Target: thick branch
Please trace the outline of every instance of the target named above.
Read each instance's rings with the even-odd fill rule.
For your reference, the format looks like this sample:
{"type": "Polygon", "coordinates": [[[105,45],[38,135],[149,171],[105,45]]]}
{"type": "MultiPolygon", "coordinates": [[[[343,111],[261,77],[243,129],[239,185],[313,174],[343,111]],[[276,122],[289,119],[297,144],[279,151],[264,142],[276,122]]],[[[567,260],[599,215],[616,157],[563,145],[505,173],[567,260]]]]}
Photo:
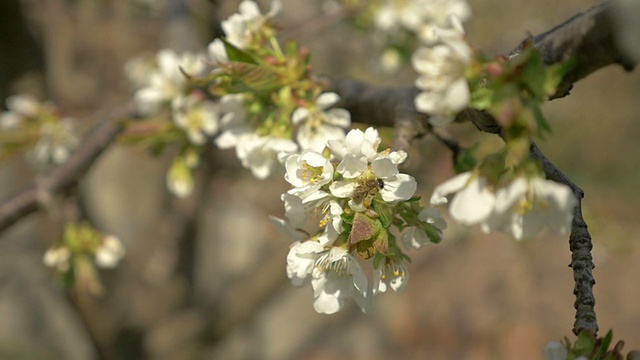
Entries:
{"type": "MultiPolygon", "coordinates": [[[[622,48],[619,39],[624,37],[621,31],[629,31],[618,26],[623,21],[618,14],[613,1],[607,1],[573,17],[552,29],[533,38],[534,44],[542,53],[545,64],[549,65],[573,59],[574,65],[570,72],[565,75],[556,93],[552,98],[562,97],[567,95],[574,83],[599,69],[612,64],[618,64],[627,70],[633,70],[637,60],[628,55],[628,51],[622,48]]],[[[519,49],[515,49],[511,56],[517,56],[519,49]]]]}
{"type": "Polygon", "coordinates": [[[66,163],[53,169],[50,173],[41,177],[17,193],[0,201],[0,233],[22,218],[45,206],[49,199],[56,195],[66,193],[75,188],[78,182],[98,157],[114,140],[117,134],[124,128],[114,120],[133,115],[133,106],[129,104],[112,112],[93,128],[83,142],[66,163]]]}
{"type": "Polygon", "coordinates": [[[396,128],[393,150],[408,150],[411,141],[426,134],[428,127],[427,116],[416,111],[414,106],[413,99],[418,93],[418,89],[413,87],[391,88],[376,87],[367,83],[348,78],[330,81],[329,90],[340,94],[342,101],[340,105],[349,111],[354,121],[371,125],[390,127],[396,128]]]}

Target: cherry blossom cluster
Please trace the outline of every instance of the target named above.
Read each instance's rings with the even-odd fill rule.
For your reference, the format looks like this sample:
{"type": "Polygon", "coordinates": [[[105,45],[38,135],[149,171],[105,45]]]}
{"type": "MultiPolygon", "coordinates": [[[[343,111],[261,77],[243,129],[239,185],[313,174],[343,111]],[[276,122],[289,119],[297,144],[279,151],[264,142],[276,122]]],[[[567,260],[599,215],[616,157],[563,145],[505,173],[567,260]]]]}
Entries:
{"type": "MultiPolygon", "coordinates": [[[[147,133],[136,140],[153,149],[161,149],[168,144],[181,143],[180,151],[167,175],[167,187],[178,196],[187,197],[193,190],[193,171],[199,163],[199,158],[205,144],[210,140],[220,149],[234,149],[239,160],[254,176],[263,179],[282,167],[281,162],[286,156],[307,149],[321,150],[328,139],[344,139],[346,129],[350,124],[349,112],[341,109],[328,109],[340,101],[336,93],[323,93],[320,85],[311,80],[308,51],[289,41],[283,49],[276,37],[274,18],[281,10],[281,1],[273,1],[269,13],[263,14],[254,1],[244,0],[239,5],[239,11],[220,23],[226,36],[212,40],[205,54],[177,54],[169,50],[161,50],[154,61],[139,60],[129,63],[126,70],[137,89],[135,96],[139,110],[146,120],[132,122],[130,126],[147,133]],[[173,119],[169,124],[161,118],[173,119]]],[[[138,135],[141,131],[131,131],[138,135]]]]}
{"type": "Polygon", "coordinates": [[[75,126],[76,120],[70,117],[62,116],[55,106],[50,102],[42,103],[32,96],[27,94],[21,94],[8,97],[6,101],[7,111],[0,113],[0,160],[20,151],[30,149],[29,159],[38,167],[45,167],[64,163],[79,143],[79,138],[75,126]]]}
{"type": "Polygon", "coordinates": [[[294,241],[287,257],[287,275],[295,286],[311,284],[314,296],[314,307],[317,312],[330,314],[339,311],[348,299],[353,298],[363,311],[369,308],[373,295],[385,292],[389,287],[395,291],[403,291],[410,276],[406,265],[410,258],[400,249],[392,228],[403,231],[401,239],[405,250],[417,249],[429,242],[439,242],[446,223],[435,208],[422,208],[414,195],[417,185],[414,177],[399,172],[398,167],[407,157],[404,151],[379,150],[381,140],[376,129],[368,128],[364,132],[358,129],[351,130],[343,140],[329,140],[326,145],[329,150],[322,153],[315,150],[306,150],[299,154],[290,155],[285,162],[286,172],[285,179],[294,187],[282,195],[286,220],[273,219],[294,241]],[[372,286],[360,262],[370,259],[373,263],[374,273],[372,286]]]}
{"type": "Polygon", "coordinates": [[[85,223],[68,223],[65,228],[62,238],[57,245],[47,250],[44,255],[43,260],[46,265],[55,269],[58,274],[68,283],[75,283],[83,285],[91,292],[98,295],[103,291],[99,278],[95,271],[95,266],[105,269],[115,268],[125,255],[125,249],[120,239],[115,236],[101,233],[85,223]]]}

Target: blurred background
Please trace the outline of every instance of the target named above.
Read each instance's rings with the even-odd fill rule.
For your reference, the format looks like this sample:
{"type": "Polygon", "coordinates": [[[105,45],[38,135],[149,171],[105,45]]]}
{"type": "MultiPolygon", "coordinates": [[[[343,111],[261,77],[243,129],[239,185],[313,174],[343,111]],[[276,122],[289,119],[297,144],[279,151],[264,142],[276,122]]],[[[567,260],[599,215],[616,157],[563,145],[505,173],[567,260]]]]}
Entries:
{"type": "MultiPolygon", "coordinates": [[[[167,193],[164,178],[171,156],[151,157],[143,150],[117,144],[109,149],[81,182],[77,200],[57,200],[56,209],[29,216],[0,235],[0,359],[539,359],[545,343],[571,335],[574,318],[572,273],[567,239],[543,233],[531,241],[518,242],[502,234],[482,235],[478,228],[462,228],[451,224],[442,243],[413,252],[408,291],[377,296],[373,311],[364,315],[352,302],[336,315],[319,315],[313,311],[311,289],[291,287],[284,270],[289,241],[269,223],[267,215],[283,216],[279,195],[288,188],[281,176],[259,181],[241,167],[232,152],[214,152],[207,170],[200,173],[195,196],[179,201],[167,193]],[[127,247],[127,257],[117,269],[100,272],[107,292],[104,297],[70,296],[42,261],[43,252],[59,239],[65,219],[81,210],[99,230],[119,236],[127,247]]],[[[26,92],[54,101],[87,128],[106,112],[132,98],[122,67],[128,59],[164,48],[201,51],[220,33],[219,22],[237,10],[238,0],[3,0],[0,5],[0,97],[26,92]]],[[[596,310],[602,335],[612,327],[615,339],[624,339],[628,350],[640,347],[640,221],[640,146],[637,140],[640,129],[640,72],[626,73],[619,67],[608,67],[577,83],[569,97],[548,103],[544,108],[554,132],[539,147],[585,191],[584,211],[594,242],[596,310]]],[[[392,74],[380,72],[371,51],[377,47],[373,37],[323,13],[320,0],[284,0],[284,12],[277,18],[283,29],[281,39],[294,38],[311,49],[313,67],[318,73],[353,77],[380,85],[411,86],[414,75],[410,69],[392,74]]],[[[471,43],[488,53],[507,53],[528,35],[541,33],[601,1],[595,0],[538,1],[470,0],[474,18],[465,26],[471,43]]],[[[419,194],[428,198],[432,187],[453,175],[448,151],[430,136],[414,144],[409,172],[419,180],[419,194]]],[[[0,166],[0,195],[2,199],[33,180],[35,173],[20,155],[0,166]]],[[[479,140],[500,143],[490,135],[477,134],[471,124],[460,124],[449,130],[468,146],[479,140]]],[[[265,12],[270,2],[258,1],[265,12]]]]}

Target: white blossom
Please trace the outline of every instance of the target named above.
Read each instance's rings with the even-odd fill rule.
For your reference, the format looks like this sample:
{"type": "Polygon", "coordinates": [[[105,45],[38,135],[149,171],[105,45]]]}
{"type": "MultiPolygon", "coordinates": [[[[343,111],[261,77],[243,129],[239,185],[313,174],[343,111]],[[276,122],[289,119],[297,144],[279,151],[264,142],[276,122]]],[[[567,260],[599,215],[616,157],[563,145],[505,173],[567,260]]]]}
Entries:
{"type": "Polygon", "coordinates": [[[116,267],[125,254],[125,249],[120,239],[112,235],[108,235],[103,238],[102,243],[96,250],[95,255],[96,263],[99,267],[104,268],[112,268],[116,267]]]}
{"type": "Polygon", "coordinates": [[[179,96],[174,98],[172,102],[173,120],[178,127],[185,131],[190,142],[195,145],[203,145],[206,141],[208,136],[215,134],[219,126],[219,106],[215,102],[208,100],[203,100],[201,95],[197,94],[192,94],[188,96],[179,96]]]}
{"type": "Polygon", "coordinates": [[[156,70],[156,61],[153,57],[147,56],[139,56],[127,61],[124,66],[124,72],[134,89],[138,89],[150,85],[152,75],[156,70]]]}
{"type": "Polygon", "coordinates": [[[173,98],[180,96],[185,94],[188,83],[184,73],[193,76],[197,76],[201,74],[205,68],[206,64],[202,56],[190,53],[178,54],[172,50],[164,49],[157,53],[156,59],[158,68],[149,76],[148,85],[137,90],[134,97],[139,111],[148,115],[153,114],[158,111],[165,104],[170,104],[173,98]]]}
{"type": "Polygon", "coordinates": [[[408,283],[409,277],[409,273],[405,264],[401,259],[389,258],[385,258],[378,268],[374,270],[373,280],[374,278],[373,293],[374,295],[386,292],[389,287],[396,292],[404,291],[408,283]]]}
{"type": "Polygon", "coordinates": [[[523,178],[518,178],[505,187],[499,189],[496,195],[495,208],[490,218],[484,223],[483,230],[487,232],[497,230],[508,232],[518,240],[531,238],[536,234],[546,225],[554,232],[561,235],[566,233],[570,230],[573,217],[573,210],[577,203],[576,197],[568,186],[540,178],[527,179],[523,178]]]}
{"type": "Polygon", "coordinates": [[[282,5],[280,0],[273,0],[270,11],[266,14],[262,14],[256,2],[251,0],[244,0],[240,3],[238,13],[232,15],[227,19],[221,22],[221,26],[226,36],[227,41],[239,49],[245,49],[252,43],[255,34],[259,32],[261,27],[281,11],[282,5]]]}
{"type": "Polygon", "coordinates": [[[377,28],[386,32],[398,32],[401,28],[417,34],[425,33],[424,28],[445,28],[450,26],[452,18],[456,18],[460,21],[466,21],[471,15],[470,7],[466,0],[408,0],[404,1],[390,0],[385,0],[375,15],[374,23],[377,28]]]}
{"type": "Polygon", "coordinates": [[[293,227],[290,223],[283,219],[278,218],[273,216],[268,216],[273,225],[282,233],[286,235],[286,236],[294,241],[300,241],[306,239],[308,236],[302,231],[298,229],[293,227]]]}
{"type": "Polygon", "coordinates": [[[368,280],[358,261],[342,247],[334,247],[318,258],[312,271],[312,278],[311,282],[314,293],[314,309],[319,313],[331,314],[340,310],[348,299],[353,298],[360,307],[364,313],[368,308],[370,301],[370,290],[368,286],[368,280]]]}
{"type": "Polygon", "coordinates": [[[37,117],[41,111],[43,106],[35,97],[29,94],[21,94],[10,96],[6,99],[6,103],[8,111],[6,111],[0,114],[0,129],[9,130],[15,129],[21,126],[25,120],[37,117]]]}
{"type": "Polygon", "coordinates": [[[46,266],[52,267],[57,269],[58,271],[63,272],[67,271],[69,269],[70,265],[71,252],[69,248],[65,246],[62,246],[54,248],[48,249],[45,253],[43,257],[43,261],[46,266]]]}
{"type": "Polygon", "coordinates": [[[331,244],[338,236],[342,230],[342,220],[341,216],[343,210],[339,203],[326,192],[319,190],[309,194],[304,198],[288,193],[282,194],[281,198],[284,203],[285,212],[285,216],[294,227],[299,228],[304,226],[308,219],[317,219],[317,229],[324,229],[322,234],[319,235],[317,240],[324,245],[331,244]]]}
{"type": "Polygon", "coordinates": [[[568,350],[565,345],[559,342],[555,341],[551,341],[545,345],[543,352],[544,354],[545,360],[566,360],[568,355],[568,350]]]}
{"type": "MultiPolygon", "coordinates": [[[[361,202],[363,199],[372,198],[379,194],[382,200],[391,204],[410,199],[414,194],[417,188],[417,184],[414,178],[410,175],[399,173],[397,166],[407,157],[404,152],[383,153],[375,154],[373,160],[368,163],[366,154],[354,154],[347,152],[336,169],[346,179],[331,183],[330,188],[332,195],[341,198],[350,198],[349,205],[353,210],[363,211],[370,206],[361,202]]],[[[364,142],[362,148],[366,152],[371,151],[371,145],[364,142]]],[[[345,141],[345,147],[349,148],[346,145],[352,130],[345,141]]],[[[341,148],[336,146],[335,141],[331,148],[341,148]]],[[[380,142],[378,137],[374,142],[380,142]]]]}
{"type": "Polygon", "coordinates": [[[355,156],[364,155],[369,162],[376,158],[381,140],[378,132],[375,128],[369,127],[364,132],[359,129],[353,129],[348,132],[344,140],[329,140],[327,144],[331,151],[331,153],[337,157],[337,159],[343,159],[348,153],[355,156]]]}
{"type": "Polygon", "coordinates": [[[216,38],[208,45],[207,49],[209,58],[213,63],[217,65],[227,63],[229,62],[228,54],[227,54],[224,42],[220,38],[216,38]]]}
{"type": "Polygon", "coordinates": [[[32,157],[35,162],[42,165],[51,164],[61,164],[67,161],[72,151],[79,145],[80,141],[74,125],[75,119],[69,118],[64,118],[56,122],[46,122],[40,128],[40,136],[36,143],[32,152],[32,157]]]}
{"type": "Polygon", "coordinates": [[[286,272],[288,277],[294,286],[301,286],[307,283],[311,280],[311,275],[315,265],[320,255],[324,250],[324,246],[317,242],[312,240],[308,241],[295,241],[290,248],[287,258],[286,272]]]}
{"type": "MultiPolygon", "coordinates": [[[[404,232],[401,239],[405,249],[420,249],[425,244],[431,242],[424,229],[420,227],[417,226],[411,227],[404,232]]],[[[447,228],[447,223],[441,215],[438,209],[431,207],[427,208],[424,208],[419,214],[417,219],[427,224],[433,225],[441,236],[443,230],[447,228]]]]}
{"type": "Polygon", "coordinates": [[[471,225],[485,222],[488,217],[492,214],[496,200],[496,196],[489,188],[487,179],[473,172],[466,172],[460,174],[436,187],[434,190],[430,201],[432,205],[437,205],[444,204],[448,202],[447,196],[454,193],[449,209],[450,214],[456,221],[466,225],[471,225]]]}
{"type": "Polygon", "coordinates": [[[297,108],[292,115],[292,121],[294,125],[299,125],[297,139],[302,149],[309,149],[321,152],[325,148],[327,140],[343,140],[345,136],[344,128],[346,128],[351,124],[350,114],[347,110],[335,108],[329,109],[339,101],[339,97],[336,93],[330,92],[319,94],[314,105],[308,108],[304,107],[297,108]]]}
{"type": "Polygon", "coordinates": [[[412,65],[420,75],[416,81],[416,86],[423,91],[416,96],[414,103],[417,110],[430,115],[430,122],[435,126],[445,125],[452,121],[456,114],[468,106],[470,99],[470,90],[465,77],[465,72],[471,58],[471,50],[465,40],[460,36],[445,37],[441,43],[428,47],[422,47],[416,50],[412,57],[412,65]]]}
{"type": "Polygon", "coordinates": [[[311,150],[307,150],[299,154],[290,155],[286,160],[285,165],[286,172],[285,176],[285,180],[295,187],[288,192],[303,197],[325,185],[333,180],[334,167],[321,153],[311,150]]]}
{"type": "Polygon", "coordinates": [[[261,136],[254,133],[245,132],[238,135],[236,145],[236,153],[242,164],[246,168],[250,169],[253,175],[260,179],[264,179],[280,166],[280,160],[297,151],[298,147],[294,142],[289,139],[281,138],[273,136],[261,136]]]}
{"type": "Polygon", "coordinates": [[[168,190],[173,194],[181,198],[185,198],[191,195],[195,184],[190,165],[184,157],[177,157],[174,161],[167,174],[166,182],[168,190]]]}
{"type": "Polygon", "coordinates": [[[222,115],[220,119],[220,134],[214,141],[217,146],[221,149],[229,149],[235,147],[242,136],[254,133],[254,130],[246,123],[247,117],[247,110],[245,106],[245,96],[242,94],[229,94],[221,97],[219,101],[222,115]]]}

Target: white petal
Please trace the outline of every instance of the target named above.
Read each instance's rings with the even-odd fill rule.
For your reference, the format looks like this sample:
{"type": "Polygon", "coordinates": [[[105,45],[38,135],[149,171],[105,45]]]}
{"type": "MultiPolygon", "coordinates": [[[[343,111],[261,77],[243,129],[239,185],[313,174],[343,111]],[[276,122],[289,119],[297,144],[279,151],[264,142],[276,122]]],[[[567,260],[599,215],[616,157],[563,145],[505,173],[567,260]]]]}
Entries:
{"type": "Polygon", "coordinates": [[[453,218],[462,223],[469,225],[478,223],[484,220],[492,213],[495,202],[495,195],[488,189],[486,179],[482,177],[474,179],[463,189],[456,194],[453,199],[449,210],[453,218]]]}
{"type": "Polygon", "coordinates": [[[292,122],[295,126],[296,125],[305,120],[306,120],[309,115],[309,111],[307,108],[301,107],[295,110],[292,115],[292,122]]]}
{"type": "Polygon", "coordinates": [[[343,160],[339,164],[336,170],[346,178],[354,178],[360,175],[365,172],[368,168],[367,163],[367,159],[363,156],[356,156],[352,154],[346,154],[343,160]]]}
{"type": "Polygon", "coordinates": [[[431,197],[430,202],[433,205],[437,205],[446,204],[448,201],[446,197],[448,195],[459,191],[465,187],[469,181],[472,174],[471,172],[466,172],[458,175],[446,181],[435,188],[431,197]]]}
{"type": "Polygon", "coordinates": [[[389,157],[380,157],[376,159],[371,163],[371,168],[376,177],[384,179],[391,178],[397,175],[398,171],[396,163],[389,157]]]}
{"type": "Polygon", "coordinates": [[[417,188],[417,184],[415,180],[412,176],[405,174],[398,174],[398,175],[390,179],[384,181],[384,187],[380,191],[381,196],[385,202],[393,203],[410,199],[414,195],[417,188]]]}
{"type": "Polygon", "coordinates": [[[331,194],[336,197],[341,198],[346,198],[351,197],[356,186],[355,182],[347,181],[336,181],[330,184],[330,188],[331,194]]]}
{"type": "Polygon", "coordinates": [[[323,110],[328,108],[336,104],[340,99],[339,95],[333,92],[326,92],[321,94],[320,94],[316,100],[316,103],[319,108],[323,110]]]}
{"type": "Polygon", "coordinates": [[[339,108],[331,109],[325,113],[329,116],[326,120],[327,123],[344,128],[349,127],[351,123],[351,119],[349,111],[339,108]]]}
{"type": "Polygon", "coordinates": [[[425,244],[429,242],[428,236],[426,234],[423,230],[418,228],[412,227],[404,232],[402,235],[402,241],[403,245],[407,250],[414,249],[419,249],[425,244]]]}

